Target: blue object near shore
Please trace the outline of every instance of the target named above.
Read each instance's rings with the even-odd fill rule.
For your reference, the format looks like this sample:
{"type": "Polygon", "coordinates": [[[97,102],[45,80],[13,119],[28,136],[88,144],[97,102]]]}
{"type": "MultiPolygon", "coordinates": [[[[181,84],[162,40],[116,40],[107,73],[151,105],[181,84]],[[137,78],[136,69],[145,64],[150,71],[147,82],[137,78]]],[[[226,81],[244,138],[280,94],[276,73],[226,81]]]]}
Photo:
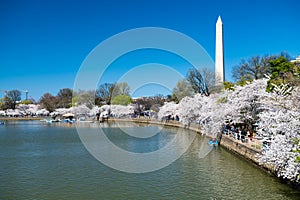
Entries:
{"type": "Polygon", "coordinates": [[[209,140],[208,143],[210,145],[218,146],[218,144],[219,144],[217,140],[209,140]]]}

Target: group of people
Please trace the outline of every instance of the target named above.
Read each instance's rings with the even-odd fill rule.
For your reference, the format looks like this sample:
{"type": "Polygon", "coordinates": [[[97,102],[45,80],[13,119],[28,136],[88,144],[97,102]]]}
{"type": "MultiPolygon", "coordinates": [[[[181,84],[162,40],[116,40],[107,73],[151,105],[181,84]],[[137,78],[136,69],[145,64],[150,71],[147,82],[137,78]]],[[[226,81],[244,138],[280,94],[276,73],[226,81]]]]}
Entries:
{"type": "Polygon", "coordinates": [[[253,138],[253,131],[251,128],[247,128],[245,124],[235,124],[231,121],[227,121],[229,122],[226,122],[222,129],[222,133],[226,135],[228,135],[232,137],[237,140],[241,140],[243,142],[248,142],[248,140],[249,138],[251,142],[253,138]]]}
{"type": "Polygon", "coordinates": [[[175,115],[169,115],[164,117],[161,119],[167,121],[173,120],[172,121],[176,120],[174,121],[179,121],[180,120],[178,115],[174,116],[175,115]]]}

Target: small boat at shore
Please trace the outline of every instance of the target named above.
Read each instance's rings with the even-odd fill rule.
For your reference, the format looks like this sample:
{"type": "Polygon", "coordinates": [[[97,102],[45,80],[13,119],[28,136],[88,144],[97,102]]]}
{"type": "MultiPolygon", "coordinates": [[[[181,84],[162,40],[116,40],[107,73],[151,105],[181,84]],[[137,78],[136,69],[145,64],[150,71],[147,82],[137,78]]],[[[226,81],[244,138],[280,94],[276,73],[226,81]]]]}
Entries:
{"type": "Polygon", "coordinates": [[[218,140],[216,139],[210,139],[208,142],[209,145],[218,146],[219,144],[218,140]]]}
{"type": "Polygon", "coordinates": [[[0,125],[5,125],[5,123],[1,121],[0,120],[0,125]]]}

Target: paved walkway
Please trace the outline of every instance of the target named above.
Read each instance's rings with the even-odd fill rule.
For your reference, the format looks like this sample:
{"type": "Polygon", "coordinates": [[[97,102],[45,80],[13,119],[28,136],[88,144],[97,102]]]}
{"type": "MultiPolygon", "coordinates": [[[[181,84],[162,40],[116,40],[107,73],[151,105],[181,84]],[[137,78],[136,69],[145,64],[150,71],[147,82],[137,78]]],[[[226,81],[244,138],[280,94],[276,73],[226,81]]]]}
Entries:
{"type": "Polygon", "coordinates": [[[251,141],[249,137],[246,137],[246,142],[242,142],[241,140],[235,139],[232,137],[232,134],[228,135],[227,134],[223,134],[222,137],[226,137],[233,141],[237,143],[242,144],[250,148],[257,150],[263,150],[263,145],[262,141],[257,139],[254,136],[251,141]]]}

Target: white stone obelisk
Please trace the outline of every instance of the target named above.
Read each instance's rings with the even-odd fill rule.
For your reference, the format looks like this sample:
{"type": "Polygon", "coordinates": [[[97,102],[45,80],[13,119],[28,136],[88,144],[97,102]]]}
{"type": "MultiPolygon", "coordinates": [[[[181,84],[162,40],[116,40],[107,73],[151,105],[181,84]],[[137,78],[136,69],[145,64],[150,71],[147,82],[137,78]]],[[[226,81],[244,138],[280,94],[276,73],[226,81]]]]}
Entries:
{"type": "Polygon", "coordinates": [[[219,15],[216,25],[216,37],[215,56],[215,84],[217,85],[221,85],[225,81],[224,70],[224,57],[223,38],[223,26],[222,21],[220,16],[219,15]]]}

